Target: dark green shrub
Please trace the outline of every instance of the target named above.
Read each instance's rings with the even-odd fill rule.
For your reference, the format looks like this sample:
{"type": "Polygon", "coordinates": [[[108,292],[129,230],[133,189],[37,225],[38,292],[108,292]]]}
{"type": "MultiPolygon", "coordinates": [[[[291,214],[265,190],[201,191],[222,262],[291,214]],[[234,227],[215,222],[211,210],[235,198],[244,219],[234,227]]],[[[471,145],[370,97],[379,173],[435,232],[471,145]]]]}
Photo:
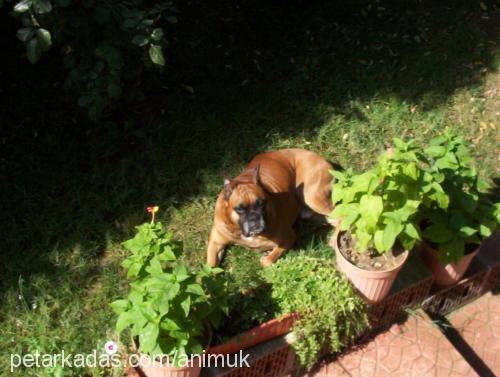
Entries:
{"type": "Polygon", "coordinates": [[[140,85],[145,70],[155,65],[164,66],[163,48],[166,43],[164,32],[170,24],[177,22],[175,15],[176,10],[171,1],[164,0],[153,2],[143,0],[115,1],[103,0],[99,1],[93,0],[76,1],[72,0],[23,0],[13,3],[13,15],[21,20],[22,26],[17,33],[17,37],[25,44],[27,57],[32,64],[36,63],[44,52],[52,48],[59,50],[68,73],[65,86],[78,94],[78,104],[87,110],[91,118],[96,119],[115,107],[116,103],[141,100],[145,97],[140,85]]]}

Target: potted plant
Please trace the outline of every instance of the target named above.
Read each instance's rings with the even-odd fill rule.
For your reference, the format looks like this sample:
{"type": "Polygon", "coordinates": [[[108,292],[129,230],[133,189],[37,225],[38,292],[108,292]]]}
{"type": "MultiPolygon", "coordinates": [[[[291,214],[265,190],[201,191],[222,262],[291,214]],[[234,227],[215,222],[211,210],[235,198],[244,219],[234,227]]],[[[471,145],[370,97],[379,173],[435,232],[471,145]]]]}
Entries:
{"type": "Polygon", "coordinates": [[[165,231],[160,222],[154,222],[154,209],[152,223],[138,226],[136,236],[122,244],[131,254],[121,263],[127,270],[127,276],[131,279],[130,290],[127,297],[113,302],[111,306],[118,315],[116,328],[119,333],[128,328],[132,336],[134,347],[137,351],[143,373],[149,377],[184,376],[198,377],[201,369],[200,357],[193,356],[203,354],[203,350],[210,342],[211,330],[212,326],[217,326],[223,314],[227,309],[226,282],[220,275],[223,270],[202,265],[198,271],[193,271],[179,259],[182,249],[181,243],[174,241],[170,232],[165,231]]]}
{"type": "Polygon", "coordinates": [[[493,203],[489,197],[483,191],[488,188],[488,184],[479,177],[477,171],[472,165],[472,157],[463,137],[457,135],[450,130],[446,130],[443,134],[431,140],[430,145],[424,152],[424,161],[428,166],[428,171],[433,177],[435,181],[440,183],[445,193],[443,199],[447,206],[437,206],[438,202],[425,202],[422,207],[421,222],[423,230],[422,235],[423,241],[419,249],[422,258],[429,269],[433,272],[435,279],[435,284],[442,286],[454,284],[462,277],[479,249],[481,242],[497,228],[499,223],[499,203],[493,203]]]}
{"type": "Polygon", "coordinates": [[[365,298],[371,303],[379,301],[388,294],[398,272],[407,258],[409,252],[420,238],[420,231],[417,220],[418,209],[423,200],[436,201],[442,194],[442,189],[438,183],[434,184],[432,175],[425,173],[420,163],[421,150],[413,141],[405,142],[399,139],[395,139],[392,146],[383,154],[373,168],[361,174],[356,174],[350,169],[344,172],[333,171],[336,181],[332,191],[332,200],[335,207],[331,215],[332,220],[340,221],[332,238],[331,243],[335,250],[337,266],[342,271],[365,298]]]}
{"type": "Polygon", "coordinates": [[[332,353],[339,352],[349,345],[369,327],[365,303],[349,283],[336,269],[333,261],[315,258],[303,255],[282,257],[273,265],[262,272],[265,280],[272,285],[271,295],[279,307],[282,313],[297,313],[298,317],[293,325],[293,341],[292,345],[298,356],[301,365],[310,368],[316,360],[320,351],[326,344],[332,353]]]}

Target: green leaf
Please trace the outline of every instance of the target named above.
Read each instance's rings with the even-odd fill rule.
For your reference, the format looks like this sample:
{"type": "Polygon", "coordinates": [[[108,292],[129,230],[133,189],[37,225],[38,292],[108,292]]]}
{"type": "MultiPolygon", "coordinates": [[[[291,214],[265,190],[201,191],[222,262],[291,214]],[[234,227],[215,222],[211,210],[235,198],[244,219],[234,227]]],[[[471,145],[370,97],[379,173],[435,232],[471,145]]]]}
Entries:
{"type": "Polygon", "coordinates": [[[36,39],[31,39],[27,44],[26,49],[27,47],[27,56],[30,63],[34,64],[40,59],[41,51],[39,43],[40,42],[36,39]]]}
{"type": "Polygon", "coordinates": [[[366,252],[372,239],[372,236],[368,233],[364,231],[358,229],[358,230],[355,235],[356,237],[356,250],[361,253],[366,252]]]}
{"type": "Polygon", "coordinates": [[[489,227],[482,224],[480,224],[479,229],[480,235],[485,238],[490,236],[492,233],[491,229],[489,227]]]}
{"type": "Polygon", "coordinates": [[[424,153],[434,158],[441,157],[446,153],[446,148],[442,146],[438,145],[434,145],[429,147],[424,150],[424,153]]]}
{"type": "Polygon", "coordinates": [[[419,175],[417,167],[415,163],[409,163],[403,167],[403,171],[405,175],[416,181],[417,180],[419,175]]]}
{"type": "Polygon", "coordinates": [[[388,223],[384,229],[383,240],[384,251],[386,251],[390,250],[393,246],[397,237],[401,232],[404,228],[402,224],[391,221],[391,222],[388,223]]]}
{"type": "Polygon", "coordinates": [[[377,230],[374,235],[374,243],[375,247],[379,252],[383,252],[385,248],[383,242],[383,236],[384,232],[381,230],[377,230]]]}
{"type": "Polygon", "coordinates": [[[14,6],[14,12],[19,13],[23,13],[29,10],[32,5],[32,0],[23,0],[19,2],[14,6]]]}
{"type": "Polygon", "coordinates": [[[132,311],[128,311],[126,312],[122,312],[118,317],[116,324],[116,330],[119,334],[120,333],[126,328],[130,326],[134,323],[135,319],[134,313],[132,311]]]}
{"type": "Polygon", "coordinates": [[[162,66],[166,65],[165,64],[165,62],[161,46],[153,44],[150,45],[149,54],[150,58],[153,63],[162,66]]]}
{"type": "Polygon", "coordinates": [[[151,259],[150,264],[146,269],[147,272],[154,276],[155,275],[159,275],[163,273],[163,270],[161,264],[156,257],[155,257],[151,259]]]}
{"type": "Polygon", "coordinates": [[[181,327],[174,321],[168,318],[163,318],[160,324],[161,329],[167,331],[175,331],[180,329],[181,327]]]}
{"type": "Polygon", "coordinates": [[[444,224],[440,223],[434,223],[425,229],[422,234],[424,238],[433,242],[439,243],[443,243],[451,240],[454,236],[454,232],[450,229],[444,224]]]}
{"type": "Polygon", "coordinates": [[[29,41],[32,38],[35,33],[35,29],[31,27],[27,27],[25,28],[19,29],[16,34],[17,37],[20,41],[25,42],[29,41]]]}
{"type": "Polygon", "coordinates": [[[419,232],[415,226],[411,223],[406,224],[406,225],[404,230],[407,235],[415,239],[420,240],[420,236],[419,232]]]}
{"type": "Polygon", "coordinates": [[[375,227],[383,210],[383,201],[381,196],[375,196],[365,195],[361,197],[359,209],[360,214],[364,218],[366,222],[369,227],[375,227]]]}
{"type": "Polygon", "coordinates": [[[36,35],[39,42],[42,50],[47,50],[52,44],[51,36],[50,32],[45,29],[41,28],[36,30],[36,35]]]}
{"type": "Polygon", "coordinates": [[[188,317],[190,311],[191,301],[191,297],[188,295],[180,304],[183,310],[185,317],[188,317]]]}
{"type": "Polygon", "coordinates": [[[144,328],[139,336],[139,342],[140,350],[145,353],[151,353],[156,348],[157,340],[159,333],[159,326],[155,323],[149,322],[144,328]]]}
{"type": "Polygon", "coordinates": [[[133,36],[132,43],[135,45],[142,47],[149,43],[149,39],[146,35],[140,34],[133,36]]]}
{"type": "Polygon", "coordinates": [[[176,279],[177,282],[181,282],[187,279],[191,276],[188,272],[188,271],[185,265],[181,263],[175,266],[172,272],[175,275],[176,279]]]}
{"type": "Polygon", "coordinates": [[[35,13],[39,14],[43,14],[48,13],[52,10],[52,5],[50,1],[48,0],[37,0],[33,3],[34,5],[34,7],[35,13]]]}
{"type": "Polygon", "coordinates": [[[471,236],[477,232],[477,230],[472,228],[468,226],[464,226],[459,229],[461,230],[459,230],[462,235],[466,237],[470,237],[471,236]]]}
{"type": "Polygon", "coordinates": [[[160,41],[163,37],[163,29],[161,28],[155,28],[151,33],[151,39],[155,41],[160,41]]]}
{"type": "Polygon", "coordinates": [[[168,313],[170,308],[170,299],[167,295],[163,294],[160,294],[155,300],[153,303],[153,308],[158,312],[160,316],[162,316],[168,313]]]}
{"type": "Polygon", "coordinates": [[[186,292],[195,294],[200,296],[204,296],[205,294],[205,293],[200,285],[195,283],[196,284],[189,284],[186,289],[186,292]]]}
{"type": "Polygon", "coordinates": [[[110,303],[110,306],[115,313],[119,314],[129,309],[130,305],[129,306],[129,301],[126,299],[120,299],[110,303]]]}

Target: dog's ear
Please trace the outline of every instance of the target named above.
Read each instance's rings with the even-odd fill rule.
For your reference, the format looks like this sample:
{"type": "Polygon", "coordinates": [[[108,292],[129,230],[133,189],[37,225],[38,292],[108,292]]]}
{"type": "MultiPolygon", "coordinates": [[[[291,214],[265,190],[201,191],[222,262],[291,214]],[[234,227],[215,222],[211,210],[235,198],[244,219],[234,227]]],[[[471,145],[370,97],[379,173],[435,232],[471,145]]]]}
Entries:
{"type": "Polygon", "coordinates": [[[256,184],[260,184],[260,179],[259,175],[260,169],[260,165],[258,162],[254,169],[252,177],[253,182],[256,184]]]}
{"type": "Polygon", "coordinates": [[[232,185],[230,179],[226,178],[224,178],[224,198],[227,202],[228,201],[232,193],[233,187],[232,189],[232,185]]]}

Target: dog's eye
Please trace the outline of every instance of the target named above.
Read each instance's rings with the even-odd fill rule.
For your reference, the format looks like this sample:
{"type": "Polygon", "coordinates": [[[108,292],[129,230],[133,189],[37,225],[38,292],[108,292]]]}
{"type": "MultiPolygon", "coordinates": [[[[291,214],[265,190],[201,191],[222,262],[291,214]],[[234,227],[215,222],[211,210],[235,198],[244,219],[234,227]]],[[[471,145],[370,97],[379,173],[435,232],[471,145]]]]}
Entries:
{"type": "Polygon", "coordinates": [[[245,208],[240,206],[234,208],[235,212],[238,212],[236,213],[241,214],[245,212],[245,208]]]}

